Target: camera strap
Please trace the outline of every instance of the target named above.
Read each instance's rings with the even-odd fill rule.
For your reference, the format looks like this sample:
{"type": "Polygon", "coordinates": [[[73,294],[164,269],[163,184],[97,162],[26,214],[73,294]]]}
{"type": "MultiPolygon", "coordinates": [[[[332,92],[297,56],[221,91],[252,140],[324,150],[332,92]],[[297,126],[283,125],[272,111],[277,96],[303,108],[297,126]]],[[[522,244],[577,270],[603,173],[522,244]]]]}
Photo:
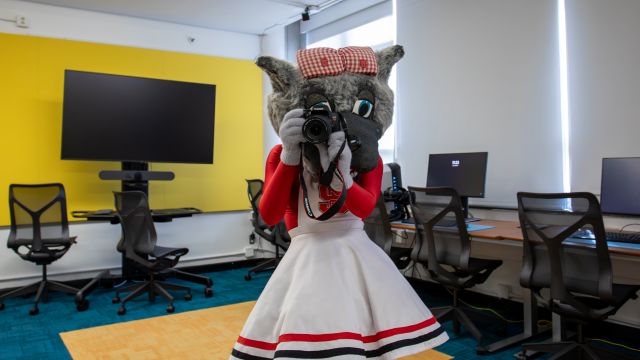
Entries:
{"type": "Polygon", "coordinates": [[[321,174],[320,180],[320,184],[329,188],[334,175],[342,182],[342,188],[340,196],[332,206],[319,216],[316,217],[313,212],[308,197],[308,192],[303,173],[303,168],[299,172],[299,179],[303,192],[303,202],[305,211],[310,218],[320,221],[324,221],[335,215],[343,206],[346,200],[347,191],[343,176],[336,167],[340,156],[346,145],[346,141],[344,141],[334,159],[330,163],[326,171],[321,174]]]}
{"type": "MultiPolygon", "coordinates": [[[[337,174],[336,170],[339,158],[343,151],[346,145],[346,139],[342,144],[334,159],[331,160],[327,170],[322,173],[320,179],[320,184],[329,187],[333,178],[334,174],[337,174]]],[[[342,176],[338,177],[342,180],[342,176]]]]}

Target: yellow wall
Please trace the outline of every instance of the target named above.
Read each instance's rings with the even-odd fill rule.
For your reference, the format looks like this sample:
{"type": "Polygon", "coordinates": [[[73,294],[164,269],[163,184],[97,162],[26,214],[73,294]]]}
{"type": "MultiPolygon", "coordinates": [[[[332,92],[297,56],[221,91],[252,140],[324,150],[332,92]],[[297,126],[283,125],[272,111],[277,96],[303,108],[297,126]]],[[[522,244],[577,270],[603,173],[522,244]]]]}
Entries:
{"type": "MultiPolygon", "coordinates": [[[[214,164],[151,164],[151,170],[169,170],[175,172],[175,180],[168,182],[150,182],[150,205],[155,208],[196,207],[206,211],[225,211],[249,208],[244,179],[263,177],[261,72],[251,61],[91,43],[16,35],[0,34],[0,172],[0,203],[7,198],[8,186],[12,183],[62,182],[66,188],[69,211],[78,210],[113,208],[113,190],[119,190],[120,182],[98,180],[99,170],[118,170],[121,164],[114,162],[60,160],[63,87],[65,69],[215,84],[216,92],[214,164]]],[[[0,224],[5,225],[9,223],[8,205],[0,206],[0,224]]]]}

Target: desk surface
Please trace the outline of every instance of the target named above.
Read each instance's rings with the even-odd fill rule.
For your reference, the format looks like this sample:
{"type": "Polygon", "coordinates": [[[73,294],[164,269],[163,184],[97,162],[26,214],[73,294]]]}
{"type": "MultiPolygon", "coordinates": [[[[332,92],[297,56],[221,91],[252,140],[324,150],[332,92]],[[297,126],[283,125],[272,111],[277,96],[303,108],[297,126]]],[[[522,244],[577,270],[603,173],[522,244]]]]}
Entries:
{"type": "MultiPolygon", "coordinates": [[[[173,218],[190,217],[195,214],[199,214],[203,212],[195,208],[173,208],[169,209],[152,209],[151,212],[152,217],[155,222],[170,222],[173,218]]],[[[97,211],[72,211],[72,217],[92,221],[109,221],[113,224],[120,223],[115,210],[99,210],[97,211]]]]}
{"type": "MultiPolygon", "coordinates": [[[[471,237],[498,240],[508,240],[523,241],[523,237],[518,221],[486,220],[475,222],[473,224],[495,226],[494,228],[470,232],[471,237]]],[[[636,249],[630,249],[610,246],[609,249],[610,253],[634,256],[640,257],[640,250],[636,249]]],[[[391,223],[392,228],[408,230],[414,230],[415,228],[414,224],[396,223],[391,223]]]]}

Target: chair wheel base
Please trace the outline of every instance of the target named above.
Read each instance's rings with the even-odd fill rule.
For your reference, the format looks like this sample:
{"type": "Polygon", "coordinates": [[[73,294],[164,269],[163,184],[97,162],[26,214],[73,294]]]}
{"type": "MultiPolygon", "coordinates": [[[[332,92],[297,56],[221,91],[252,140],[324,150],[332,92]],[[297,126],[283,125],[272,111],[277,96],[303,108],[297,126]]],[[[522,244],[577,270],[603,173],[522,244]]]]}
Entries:
{"type": "Polygon", "coordinates": [[[213,290],[209,287],[205,289],[204,293],[205,297],[209,298],[213,296],[213,290]]]}
{"type": "Polygon", "coordinates": [[[188,301],[192,300],[192,295],[189,293],[185,295],[184,298],[187,302],[188,301]]]}
{"type": "Polygon", "coordinates": [[[118,315],[122,315],[126,314],[126,309],[124,307],[120,307],[117,312],[118,315]]]}
{"type": "Polygon", "coordinates": [[[78,303],[77,302],[76,307],[77,311],[85,311],[89,309],[89,301],[85,299],[78,303]]]}
{"type": "Polygon", "coordinates": [[[39,308],[37,307],[35,307],[29,310],[29,314],[33,316],[37,315],[39,312],[39,308]]]}
{"type": "Polygon", "coordinates": [[[119,297],[115,297],[113,298],[112,299],[112,303],[115,304],[120,303],[120,299],[119,297]]]}
{"type": "Polygon", "coordinates": [[[166,309],[166,312],[169,313],[173,313],[175,311],[175,307],[172,305],[168,305],[166,309]]]}
{"type": "Polygon", "coordinates": [[[247,282],[248,281],[252,280],[252,277],[251,276],[247,274],[247,275],[244,276],[244,278],[247,282]]]}
{"type": "Polygon", "coordinates": [[[2,309],[3,311],[5,307],[4,303],[0,303],[0,312],[2,309]]]}

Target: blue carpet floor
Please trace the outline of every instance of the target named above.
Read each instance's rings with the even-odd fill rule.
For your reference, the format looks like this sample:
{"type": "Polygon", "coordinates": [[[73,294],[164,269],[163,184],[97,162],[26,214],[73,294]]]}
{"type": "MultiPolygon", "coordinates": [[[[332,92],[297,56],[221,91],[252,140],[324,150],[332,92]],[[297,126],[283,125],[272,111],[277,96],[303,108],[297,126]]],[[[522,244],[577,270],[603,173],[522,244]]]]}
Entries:
{"type": "MultiPolygon", "coordinates": [[[[122,316],[117,315],[118,305],[111,302],[115,289],[97,289],[88,297],[91,307],[85,312],[77,312],[72,296],[58,293],[51,293],[48,302],[39,305],[40,313],[35,316],[29,316],[29,310],[32,306],[32,299],[15,298],[7,300],[5,309],[0,312],[0,359],[67,359],[71,358],[58,333],[63,332],[133,320],[165,315],[166,302],[163,298],[157,297],[155,304],[150,304],[144,295],[137,299],[127,303],[127,313],[122,316]]],[[[214,282],[214,296],[208,299],[204,295],[204,286],[184,282],[192,288],[193,299],[187,302],[177,295],[174,304],[176,313],[249,301],[257,299],[268,279],[269,274],[258,274],[253,280],[248,282],[243,279],[247,269],[236,269],[208,274],[214,282]]],[[[173,278],[170,282],[183,283],[173,278]]]]}
{"type": "MultiPolygon", "coordinates": [[[[88,297],[91,303],[89,310],[82,312],[76,311],[73,297],[52,292],[48,302],[40,305],[40,314],[35,316],[28,315],[32,299],[17,298],[7,300],[5,310],[0,312],[0,359],[71,359],[58,333],[62,332],[133,320],[165,315],[165,300],[159,297],[154,304],[150,304],[145,295],[127,304],[127,313],[122,316],[116,314],[119,305],[111,303],[114,289],[97,289],[88,297]]],[[[176,313],[249,301],[257,299],[269,278],[269,273],[256,274],[251,281],[244,281],[246,268],[207,273],[214,281],[214,297],[205,298],[202,286],[186,283],[193,288],[193,299],[188,302],[176,296],[175,306],[176,313]]],[[[458,360],[478,359],[495,360],[513,360],[518,348],[511,348],[495,354],[479,356],[475,353],[476,341],[463,330],[459,337],[453,336],[450,324],[444,324],[452,339],[436,349],[442,352],[453,356],[458,360]]],[[[448,303],[447,297],[430,294],[417,286],[417,291],[428,306],[439,306],[448,303]]],[[[478,323],[489,342],[499,339],[494,328],[496,321],[489,321],[485,324],[478,323]]],[[[516,325],[500,329],[508,335],[518,332],[520,328],[516,325]]],[[[173,278],[172,282],[181,283],[173,278]]]]}

